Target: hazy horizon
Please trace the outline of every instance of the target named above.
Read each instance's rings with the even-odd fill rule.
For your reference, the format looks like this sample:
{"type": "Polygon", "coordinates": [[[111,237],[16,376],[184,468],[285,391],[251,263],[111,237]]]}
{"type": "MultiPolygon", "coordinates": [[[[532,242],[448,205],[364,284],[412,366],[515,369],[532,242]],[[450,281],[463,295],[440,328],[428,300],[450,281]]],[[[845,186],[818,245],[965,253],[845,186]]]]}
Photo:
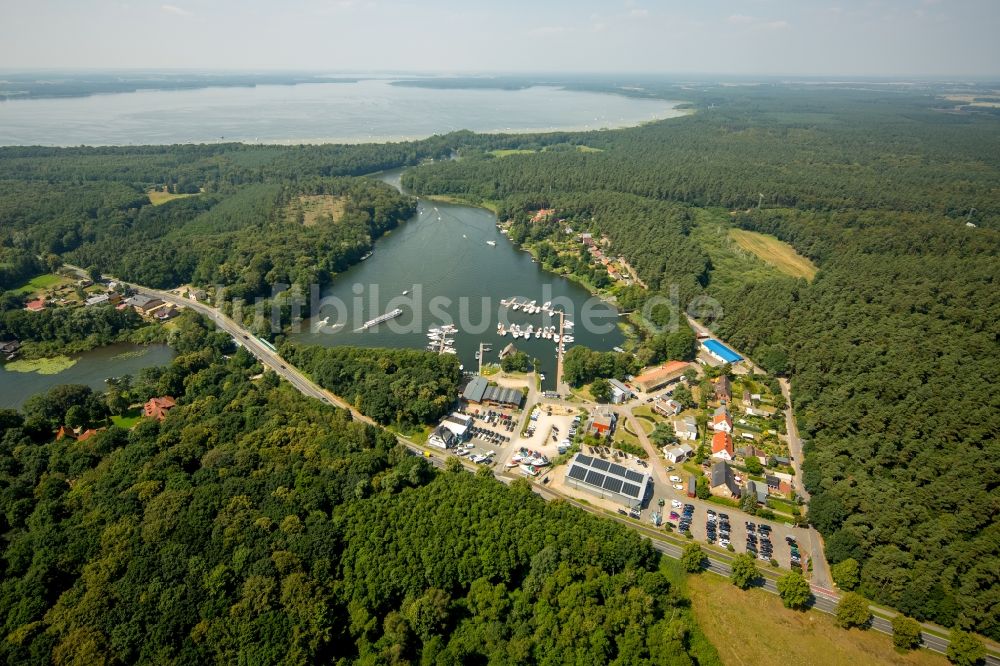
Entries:
{"type": "Polygon", "coordinates": [[[0,59],[4,71],[272,71],[422,74],[632,74],[697,77],[732,77],[985,79],[1000,77],[1000,3],[989,0],[850,0],[802,3],[789,0],[709,0],[690,6],[675,2],[630,0],[557,0],[543,4],[514,0],[499,6],[443,0],[421,3],[391,0],[292,0],[277,7],[262,0],[80,1],[41,0],[8,2],[0,32],[0,59]]]}

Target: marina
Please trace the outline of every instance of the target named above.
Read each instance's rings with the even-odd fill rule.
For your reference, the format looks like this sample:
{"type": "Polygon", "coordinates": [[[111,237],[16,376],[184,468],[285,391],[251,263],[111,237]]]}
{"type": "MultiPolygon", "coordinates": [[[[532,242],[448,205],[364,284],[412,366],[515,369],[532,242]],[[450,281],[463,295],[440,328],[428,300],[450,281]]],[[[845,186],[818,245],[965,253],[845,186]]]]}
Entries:
{"type": "MultiPolygon", "coordinates": [[[[547,272],[531,262],[529,253],[519,251],[498,231],[496,216],[487,209],[420,199],[417,215],[377,241],[373,256],[339,274],[320,296],[341,301],[347,308],[322,307],[291,338],[303,343],[331,346],[348,345],[426,349],[440,353],[440,339],[429,338],[430,329],[450,325],[456,328],[450,347],[462,365],[471,370],[499,361],[497,352],[509,345],[540,361],[539,371],[547,376],[543,388],[554,389],[560,344],[567,351],[574,343],[605,352],[624,343],[615,307],[593,296],[579,284],[547,272]],[[397,308],[403,311],[391,326],[379,326],[357,331],[367,318],[397,308]],[[586,307],[601,326],[584,326],[580,318],[586,307]],[[330,332],[332,325],[317,331],[315,324],[325,318],[345,325],[330,332]],[[565,332],[572,332],[570,341],[559,331],[559,313],[564,310],[565,332]],[[493,349],[475,358],[480,342],[493,349]],[[531,337],[522,334],[532,325],[531,337]],[[576,318],[575,329],[567,324],[576,318]],[[521,331],[514,339],[513,330],[521,331]]],[[[398,187],[399,170],[382,174],[381,179],[398,187]]]]}

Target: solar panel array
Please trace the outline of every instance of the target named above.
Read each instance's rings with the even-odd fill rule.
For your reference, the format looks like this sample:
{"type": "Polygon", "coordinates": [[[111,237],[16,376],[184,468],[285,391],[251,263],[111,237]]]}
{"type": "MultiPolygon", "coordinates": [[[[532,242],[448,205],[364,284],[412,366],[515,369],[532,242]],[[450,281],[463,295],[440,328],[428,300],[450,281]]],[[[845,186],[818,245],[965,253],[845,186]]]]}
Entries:
{"type": "Polygon", "coordinates": [[[626,470],[624,475],[627,480],[637,483],[641,484],[644,480],[644,475],[632,470],[626,470]]]}
{"type": "Polygon", "coordinates": [[[578,453],[571,462],[568,477],[594,487],[613,493],[623,495],[634,500],[641,500],[648,477],[648,475],[627,469],[621,465],[578,453]]]}

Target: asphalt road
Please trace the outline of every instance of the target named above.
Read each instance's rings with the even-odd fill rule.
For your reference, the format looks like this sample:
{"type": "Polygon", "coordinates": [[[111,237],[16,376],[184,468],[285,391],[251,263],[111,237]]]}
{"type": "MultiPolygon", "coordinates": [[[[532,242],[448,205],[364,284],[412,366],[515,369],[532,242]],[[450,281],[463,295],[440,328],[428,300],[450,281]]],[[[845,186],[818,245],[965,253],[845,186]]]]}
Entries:
{"type": "MultiPolygon", "coordinates": [[[[344,400],[315,384],[296,368],[283,360],[280,356],[258,341],[255,336],[233,320],[212,307],[171,293],[132,285],[137,293],[158,298],[169,303],[190,308],[204,315],[229,334],[257,358],[304,394],[351,411],[352,418],[379,427],[374,421],[360,413],[344,400]]],[[[562,499],[582,510],[615,520],[634,528],[635,522],[580,503],[537,485],[534,491],[546,500],[562,499]]],[[[728,578],[732,557],[710,552],[706,556],[706,570],[728,578]]],[[[443,468],[447,454],[429,451],[404,438],[397,435],[399,441],[438,468],[443,468]]],[[[831,614],[836,612],[837,598],[835,594],[814,589],[814,609],[831,614]]],[[[683,547],[680,543],[646,535],[657,550],[673,558],[679,558],[683,547]]],[[[947,649],[948,641],[935,635],[923,632],[923,647],[942,653],[947,649]]],[[[774,572],[761,568],[763,576],[760,585],[765,590],[777,594],[776,579],[774,572]]],[[[870,628],[892,635],[892,630],[890,621],[876,616],[870,628]]],[[[985,662],[993,666],[1000,666],[1000,658],[990,653],[985,662]]],[[[508,484],[512,478],[499,472],[496,477],[508,484]]]]}

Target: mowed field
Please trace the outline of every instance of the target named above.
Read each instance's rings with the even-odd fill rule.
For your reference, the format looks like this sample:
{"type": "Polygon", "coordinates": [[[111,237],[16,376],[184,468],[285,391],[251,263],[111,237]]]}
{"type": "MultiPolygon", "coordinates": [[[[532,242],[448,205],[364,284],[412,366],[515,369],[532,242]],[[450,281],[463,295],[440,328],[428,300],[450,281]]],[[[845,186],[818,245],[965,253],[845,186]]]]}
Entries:
{"type": "Polygon", "coordinates": [[[785,609],[777,596],[758,589],[741,591],[728,580],[712,574],[704,573],[687,577],[686,584],[695,616],[702,631],[717,649],[723,663],[729,666],[746,666],[784,664],[808,664],[812,666],[880,666],[886,664],[914,666],[945,666],[949,663],[943,655],[924,650],[902,653],[895,649],[889,636],[878,632],[855,629],[846,631],[836,626],[832,616],[817,612],[802,612],[785,609]]]}
{"type": "Polygon", "coordinates": [[[789,245],[772,236],[739,229],[731,229],[728,234],[740,247],[752,253],[764,261],[786,274],[795,277],[801,277],[811,280],[815,275],[818,269],[809,259],[800,255],[789,245]]]}

